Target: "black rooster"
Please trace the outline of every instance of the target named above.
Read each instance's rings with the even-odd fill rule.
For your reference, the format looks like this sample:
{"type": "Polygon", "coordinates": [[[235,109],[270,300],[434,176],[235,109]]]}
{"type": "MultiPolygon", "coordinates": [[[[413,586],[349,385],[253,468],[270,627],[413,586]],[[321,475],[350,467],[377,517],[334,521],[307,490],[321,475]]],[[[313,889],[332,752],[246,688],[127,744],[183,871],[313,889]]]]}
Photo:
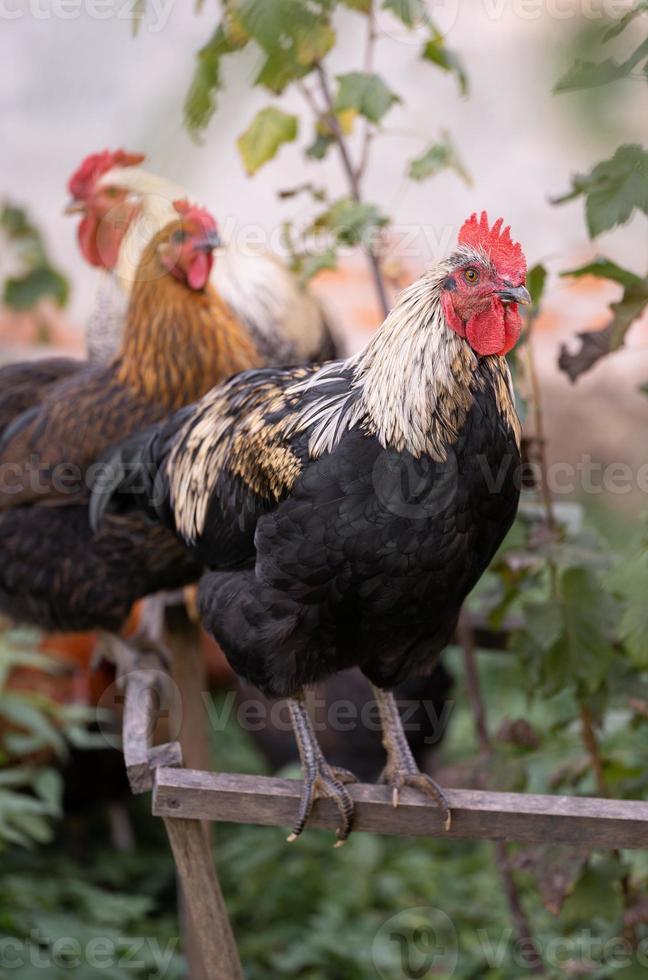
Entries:
{"type": "Polygon", "coordinates": [[[92,508],[95,521],[108,506],[117,511],[136,506],[173,530],[211,570],[200,581],[199,604],[203,622],[223,648],[235,671],[272,697],[288,697],[305,779],[299,815],[290,839],[301,833],[317,795],[332,797],[340,812],[339,843],[350,833],[354,805],[343,783],[350,775],[331,768],[323,756],[304,705],[303,688],[345,668],[358,665],[374,687],[388,757],[384,777],[393,787],[395,805],[402,786],[421,787],[449,813],[444,794],[432,779],[418,771],[406,740],[391,689],[410,676],[430,672],[454,631],[463,600],[481,576],[514,519],[518,503],[519,426],[505,354],[515,345],[522,326],[517,304],[529,302],[524,255],[500,220],[490,229],[484,213],[465,222],[454,253],[405,290],[364,353],[320,367],[249,371],[234,378],[158,427],[128,441],[110,457],[104,479],[95,486],[92,508]]]}

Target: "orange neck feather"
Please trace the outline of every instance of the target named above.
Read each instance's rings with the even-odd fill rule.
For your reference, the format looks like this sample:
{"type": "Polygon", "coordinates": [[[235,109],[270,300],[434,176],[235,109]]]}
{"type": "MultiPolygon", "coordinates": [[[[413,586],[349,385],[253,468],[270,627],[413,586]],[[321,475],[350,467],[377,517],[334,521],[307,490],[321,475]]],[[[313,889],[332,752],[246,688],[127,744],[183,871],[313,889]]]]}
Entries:
{"type": "Polygon", "coordinates": [[[261,365],[262,361],[246,329],[210,285],[203,291],[194,291],[164,270],[157,259],[157,246],[170,235],[168,227],[145,248],[131,295],[121,350],[115,364],[119,381],[147,400],[174,409],[196,400],[218,383],[238,372],[261,365]]]}

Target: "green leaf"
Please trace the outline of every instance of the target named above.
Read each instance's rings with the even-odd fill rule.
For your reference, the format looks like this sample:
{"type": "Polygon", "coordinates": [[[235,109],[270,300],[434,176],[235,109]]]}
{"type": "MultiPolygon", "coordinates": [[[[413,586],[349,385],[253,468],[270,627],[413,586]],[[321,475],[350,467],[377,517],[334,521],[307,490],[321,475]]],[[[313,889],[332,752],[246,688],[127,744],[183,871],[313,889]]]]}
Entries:
{"type": "Polygon", "coordinates": [[[184,114],[185,124],[190,133],[197,135],[206,128],[216,109],[216,94],[222,89],[221,68],[221,61],[224,56],[233,52],[242,46],[242,42],[234,42],[226,30],[224,23],[220,23],[209,40],[197,54],[194,75],[184,105],[184,114]]]}
{"type": "Polygon", "coordinates": [[[342,3],[349,8],[365,14],[369,14],[373,7],[373,0],[342,0],[342,3]]]}
{"type": "Polygon", "coordinates": [[[587,275],[608,279],[622,286],[624,290],[622,298],[609,306],[613,317],[605,328],[578,333],[579,347],[571,354],[566,345],[562,345],[558,364],[573,382],[590,369],[603,357],[619,349],[623,344],[628,331],[639,318],[648,305],[648,277],[643,279],[635,274],[604,258],[598,258],[582,267],[564,272],[563,276],[579,277],[587,275]]]}
{"type": "Polygon", "coordinates": [[[641,286],[644,281],[641,277],[632,272],[621,267],[617,264],[603,256],[599,256],[584,266],[562,272],[560,276],[578,278],[589,275],[599,278],[611,280],[627,288],[641,286]]]}
{"type": "Polygon", "coordinates": [[[557,83],[554,89],[555,94],[559,94],[601,86],[623,79],[628,78],[638,65],[648,58],[648,39],[646,39],[625,62],[619,62],[611,58],[599,63],[577,60],[557,83]]]}
{"type": "Polygon", "coordinates": [[[570,568],[561,573],[560,588],[566,637],[564,648],[574,678],[579,678],[586,691],[595,692],[605,677],[614,655],[611,639],[614,631],[619,610],[617,601],[605,591],[596,577],[590,570],[582,568],[570,568]]]}
{"type": "Polygon", "coordinates": [[[445,169],[453,169],[467,184],[471,184],[471,180],[448,134],[443,132],[441,140],[430,145],[423,154],[410,162],[408,170],[408,175],[412,180],[421,181],[430,177],[435,176],[445,169]]]}
{"type": "Polygon", "coordinates": [[[63,790],[63,781],[61,775],[57,770],[51,769],[41,769],[35,775],[33,782],[33,787],[34,791],[40,798],[46,806],[49,813],[55,816],[60,815],[63,790]]]}
{"type": "Polygon", "coordinates": [[[275,156],[279,149],[284,143],[294,141],[298,131],[298,120],[296,116],[284,112],[274,107],[268,107],[259,111],[249,127],[237,140],[237,145],[248,174],[252,175],[256,173],[258,169],[275,156]]]}
{"type": "Polygon", "coordinates": [[[29,220],[25,209],[10,203],[5,203],[0,212],[0,225],[10,239],[29,238],[38,237],[38,233],[29,220]]]}
{"type": "Polygon", "coordinates": [[[537,309],[541,302],[545,287],[547,275],[547,271],[545,266],[541,264],[537,264],[528,271],[526,282],[527,287],[531,296],[532,306],[537,309]]]}
{"type": "Polygon", "coordinates": [[[454,73],[457,78],[461,94],[466,95],[469,89],[468,77],[461,60],[456,52],[446,47],[443,35],[438,30],[433,29],[432,33],[425,45],[423,51],[423,58],[433,63],[445,71],[454,73]]]}
{"type": "Polygon", "coordinates": [[[317,133],[314,141],[305,151],[307,156],[316,160],[322,160],[335,141],[333,137],[317,133]]]}
{"type": "MultiPolygon", "coordinates": [[[[0,702],[0,714],[11,723],[39,740],[41,745],[50,747],[62,755],[65,751],[65,742],[44,711],[45,703],[36,697],[5,691],[0,702]]],[[[12,738],[8,734],[7,739],[12,738]]]]}
{"type": "Polygon", "coordinates": [[[593,237],[618,225],[627,223],[636,208],[648,215],[648,151],[636,144],[627,144],[618,148],[613,157],[596,165],[588,175],[581,175],[573,178],[571,191],[553,202],[558,204],[570,201],[581,195],[586,197],[586,214],[589,233],[593,237]]]}
{"type": "Polygon", "coordinates": [[[392,12],[408,27],[414,27],[427,20],[427,12],[423,0],[383,0],[383,8],[392,12]]]}
{"type": "Polygon", "coordinates": [[[377,206],[369,203],[358,203],[349,198],[341,198],[316,218],[312,227],[312,231],[330,230],[339,244],[354,246],[367,242],[377,229],[383,227],[388,223],[388,219],[377,206]]]}
{"type": "Polygon", "coordinates": [[[301,262],[300,280],[301,284],[305,285],[320,272],[324,270],[333,270],[337,268],[337,256],[334,248],[329,248],[318,254],[308,256],[301,262]]]}
{"type": "Polygon", "coordinates": [[[261,82],[275,91],[281,91],[289,81],[303,76],[328,53],[335,41],[335,34],[330,24],[331,4],[324,0],[313,0],[308,5],[299,0],[244,0],[236,10],[240,21],[248,35],[253,38],[265,53],[267,58],[260,75],[261,82]]]}
{"type": "Polygon", "coordinates": [[[620,18],[618,22],[605,30],[602,37],[602,42],[605,43],[615,38],[621,34],[637,16],[644,12],[648,12],[648,0],[640,0],[634,8],[628,11],[620,18]]]}
{"type": "Polygon", "coordinates": [[[64,276],[50,263],[43,239],[37,227],[33,224],[24,208],[6,202],[0,210],[0,225],[7,237],[21,272],[6,280],[2,288],[2,293],[5,304],[16,310],[30,309],[43,298],[50,298],[61,307],[66,303],[69,293],[68,283],[64,276]]]}
{"type": "Polygon", "coordinates": [[[612,571],[606,579],[607,586],[622,599],[624,609],[619,625],[619,636],[624,643],[636,667],[642,670],[648,669],[648,603],[645,599],[648,595],[648,552],[643,545],[636,554],[625,558],[612,571]]]}
{"type": "Polygon", "coordinates": [[[401,99],[392,92],[378,75],[364,72],[352,72],[338,76],[339,88],[335,101],[335,112],[341,112],[349,109],[353,109],[374,123],[378,123],[391,107],[401,99]]]}
{"type": "Polygon", "coordinates": [[[562,914],[566,922],[582,922],[590,926],[597,919],[602,917],[607,920],[616,922],[622,910],[619,882],[622,875],[622,866],[612,858],[587,867],[582,874],[573,891],[564,904],[562,914]]]}
{"type": "Polygon", "coordinates": [[[68,283],[64,277],[49,265],[45,265],[33,269],[24,276],[19,278],[10,278],[5,282],[4,293],[4,302],[11,308],[17,310],[24,310],[33,308],[41,299],[50,298],[60,307],[64,306],[68,298],[69,292],[68,283]]]}

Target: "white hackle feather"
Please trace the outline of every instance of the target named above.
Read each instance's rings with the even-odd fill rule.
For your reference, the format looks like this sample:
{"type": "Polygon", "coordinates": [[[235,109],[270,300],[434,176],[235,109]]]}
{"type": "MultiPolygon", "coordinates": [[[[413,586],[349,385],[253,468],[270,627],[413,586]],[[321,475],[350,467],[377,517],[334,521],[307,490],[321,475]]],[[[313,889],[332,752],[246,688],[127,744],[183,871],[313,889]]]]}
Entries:
{"type": "MultiPolygon", "coordinates": [[[[269,364],[300,363],[313,358],[321,348],[327,328],[324,313],[318,301],[300,286],[296,278],[286,265],[269,251],[259,248],[242,248],[235,243],[229,243],[216,253],[211,282],[219,294],[249,331],[260,353],[269,364]]],[[[177,216],[173,204],[175,200],[188,198],[186,191],[178,184],[138,167],[116,167],[104,174],[100,181],[101,186],[116,186],[128,191],[139,205],[139,212],[131,223],[120,248],[117,264],[111,273],[106,273],[97,298],[96,309],[88,327],[88,350],[96,352],[100,359],[108,360],[118,352],[121,341],[120,323],[124,320],[132,287],[143,250],[154,235],[177,216]]]]}
{"type": "Polygon", "coordinates": [[[446,324],[440,301],[441,284],[451,270],[450,263],[442,263],[403,291],[380,328],[364,350],[346,361],[324,366],[319,372],[288,390],[288,397],[308,388],[321,392],[320,397],[308,403],[295,419],[290,431],[309,431],[309,455],[316,457],[333,450],[345,432],[359,424],[378,438],[381,444],[418,456],[425,452],[438,459],[446,459],[447,445],[456,439],[456,420],[447,410],[447,406],[456,405],[457,393],[461,391],[461,380],[454,376],[453,369],[460,358],[463,368],[472,374],[477,364],[476,354],[446,324]],[[351,369],[354,379],[348,391],[328,393],[326,387],[351,369]]]}
{"type": "Polygon", "coordinates": [[[171,501],[180,533],[189,541],[197,541],[203,533],[211,496],[225,467],[233,473],[242,460],[251,489],[257,469],[266,477],[277,468],[283,488],[299,477],[300,465],[291,450],[291,441],[302,433],[308,437],[308,454],[312,459],[334,451],[348,431],[357,428],[378,439],[383,447],[445,462],[469,413],[477,389],[483,388],[490,376],[500,413],[520,441],[510,373],[505,358],[495,355],[480,358],[447,324],[441,302],[443,282],[460,261],[488,261],[476,252],[462,249],[402,291],[390,313],[364,351],[345,360],[333,361],[296,379],[288,374],[285,386],[272,374],[241,382],[235,378],[204,396],[178,435],[168,465],[171,501]],[[239,401],[241,414],[232,408],[230,396],[239,401]]]}

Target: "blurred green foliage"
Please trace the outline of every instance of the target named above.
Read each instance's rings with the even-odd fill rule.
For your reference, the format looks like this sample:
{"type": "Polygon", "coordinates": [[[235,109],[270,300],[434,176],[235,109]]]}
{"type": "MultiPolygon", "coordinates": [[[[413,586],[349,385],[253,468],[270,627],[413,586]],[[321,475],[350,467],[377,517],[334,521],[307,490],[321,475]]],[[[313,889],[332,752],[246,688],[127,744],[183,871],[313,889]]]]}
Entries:
{"type": "MultiPolygon", "coordinates": [[[[258,55],[258,68],[253,84],[278,97],[293,85],[304,98],[314,136],[304,148],[306,158],[322,161],[333,147],[339,151],[350,203],[345,198],[316,213],[308,229],[299,231],[287,222],[285,240],[292,249],[293,266],[305,282],[323,268],[334,268],[341,245],[362,246],[376,266],[378,240],[376,232],[387,227],[391,219],[377,203],[363,201],[361,187],[373,140],[381,134],[385,116],[403,100],[386,79],[371,69],[372,52],[378,36],[375,24],[376,13],[388,11],[402,29],[412,32],[420,58],[441,70],[455,75],[461,95],[468,94],[468,75],[457,53],[448,48],[430,13],[430,4],[416,0],[225,0],[219,21],[206,45],[198,53],[194,75],[185,104],[185,121],[190,134],[199,139],[217,109],[218,96],[224,86],[223,64],[237,53],[251,48],[258,55]],[[368,32],[362,69],[331,77],[324,59],[337,43],[337,31],[354,16],[363,18],[368,32]],[[320,236],[315,244],[310,237],[315,230],[320,236]]],[[[250,175],[276,156],[280,148],[308,128],[299,117],[271,105],[260,110],[237,141],[244,166],[250,175]]],[[[428,134],[422,133],[420,142],[428,147],[406,165],[405,175],[420,182],[450,168],[467,181],[468,175],[447,132],[430,144],[428,134]]]]}
{"type": "Polygon", "coordinates": [[[57,765],[66,759],[69,745],[89,746],[94,743],[86,727],[95,715],[80,705],[60,704],[25,683],[17,686],[11,682],[15,671],[26,670],[35,675],[54,675],[61,672],[62,666],[38,648],[42,636],[34,629],[0,629],[0,852],[12,845],[30,847],[48,842],[53,836],[53,818],[61,818],[62,784],[57,765]]]}
{"type": "Polygon", "coordinates": [[[9,307],[16,310],[27,310],[33,308],[43,298],[49,298],[59,306],[65,306],[69,293],[69,285],[62,273],[56,269],[50,261],[40,232],[30,219],[25,209],[6,201],[0,208],[0,233],[6,238],[16,271],[8,276],[2,285],[4,303],[9,307]]]}
{"type": "MultiPolygon", "coordinates": [[[[332,833],[308,830],[298,843],[288,846],[283,829],[221,825],[216,828],[216,854],[221,880],[248,980],[377,980],[404,980],[402,941],[415,947],[416,929],[424,934],[439,909],[452,923],[442,935],[451,953],[456,942],[458,963],[452,976],[461,980],[517,980],[526,975],[488,842],[396,839],[356,833],[341,850],[334,850],[332,833]]],[[[15,952],[28,961],[18,980],[32,980],[30,957],[35,943],[54,980],[158,978],[160,958],[170,957],[165,978],[173,980],[185,975],[175,916],[174,868],[160,821],[147,815],[148,798],[129,804],[139,845],[133,853],[115,853],[99,820],[86,817],[85,834],[70,828],[53,844],[34,853],[13,851],[3,859],[3,888],[0,892],[0,935],[25,941],[15,952]],[[97,939],[104,941],[102,967],[89,962],[97,939]],[[65,936],[73,942],[56,945],[65,936]]],[[[443,758],[444,764],[462,768],[481,784],[512,783],[531,791],[594,792],[594,784],[580,745],[573,691],[563,690],[548,696],[538,692],[524,664],[505,654],[479,654],[478,667],[496,740],[493,760],[478,758],[466,696],[459,690],[443,758]],[[511,735],[511,721],[523,721],[538,737],[533,748],[511,735]]],[[[613,943],[621,934],[622,878],[629,875],[638,902],[648,874],[646,855],[624,852],[618,860],[548,843],[544,846],[518,846],[509,852],[523,900],[548,963],[546,976],[557,980],[580,975],[628,980],[642,975],[620,969],[613,943]]],[[[606,724],[602,737],[609,776],[616,792],[633,793],[632,746],[648,728],[648,718],[638,722],[622,696],[614,698],[618,715],[606,724]]],[[[232,714],[217,704],[217,714],[227,725],[213,735],[215,769],[263,772],[266,766],[232,714]]],[[[460,651],[451,648],[446,656],[451,670],[460,673],[460,651]]]]}
{"type": "MultiPolygon", "coordinates": [[[[554,201],[560,205],[584,196],[587,227],[591,238],[628,223],[637,211],[648,217],[648,151],[639,144],[625,144],[618,147],[610,158],[595,165],[588,174],[573,176],[571,190],[554,201]]],[[[589,50],[599,56],[597,61],[576,59],[555,86],[555,93],[574,93],[609,86],[615,82],[648,84],[648,2],[640,0],[620,18],[588,33],[589,50]],[[628,36],[630,26],[633,30],[632,53],[620,61],[611,57],[603,58],[602,54],[614,40],[628,36]],[[638,32],[643,36],[641,42],[635,47],[638,32]]],[[[645,277],[637,276],[604,259],[600,259],[584,268],[564,274],[576,276],[588,274],[607,279],[624,287],[623,298],[612,306],[613,318],[606,328],[579,334],[579,348],[573,354],[564,346],[559,359],[559,366],[574,382],[603,357],[617,350],[623,345],[626,334],[648,306],[648,271],[645,277]]]]}

